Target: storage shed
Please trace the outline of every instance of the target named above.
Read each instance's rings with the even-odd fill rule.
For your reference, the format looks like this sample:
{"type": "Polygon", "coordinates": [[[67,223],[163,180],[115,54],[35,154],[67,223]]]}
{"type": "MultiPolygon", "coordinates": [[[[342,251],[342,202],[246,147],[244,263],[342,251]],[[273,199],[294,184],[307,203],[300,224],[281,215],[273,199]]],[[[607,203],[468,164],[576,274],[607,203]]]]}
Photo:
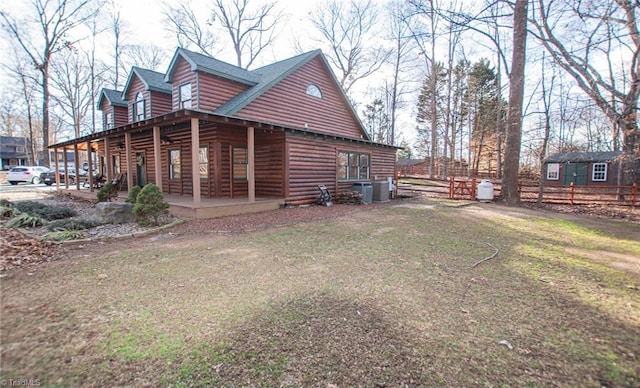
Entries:
{"type": "Polygon", "coordinates": [[[609,152],[578,152],[560,153],[552,155],[544,160],[545,168],[545,174],[543,177],[545,185],[569,185],[572,183],[576,185],[615,185],[618,167],[616,160],[621,155],[621,151],[611,151],[609,152]]]}

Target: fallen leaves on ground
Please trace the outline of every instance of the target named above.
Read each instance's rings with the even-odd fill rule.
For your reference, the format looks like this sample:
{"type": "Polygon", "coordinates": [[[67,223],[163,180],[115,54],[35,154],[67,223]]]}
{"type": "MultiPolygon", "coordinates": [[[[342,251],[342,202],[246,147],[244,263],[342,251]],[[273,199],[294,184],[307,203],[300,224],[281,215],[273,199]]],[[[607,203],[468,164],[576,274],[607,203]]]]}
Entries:
{"type": "Polygon", "coordinates": [[[44,241],[26,236],[16,229],[6,228],[2,227],[3,231],[0,235],[0,273],[10,269],[21,267],[28,265],[51,261],[56,257],[55,252],[56,244],[50,241],[44,241]]]}

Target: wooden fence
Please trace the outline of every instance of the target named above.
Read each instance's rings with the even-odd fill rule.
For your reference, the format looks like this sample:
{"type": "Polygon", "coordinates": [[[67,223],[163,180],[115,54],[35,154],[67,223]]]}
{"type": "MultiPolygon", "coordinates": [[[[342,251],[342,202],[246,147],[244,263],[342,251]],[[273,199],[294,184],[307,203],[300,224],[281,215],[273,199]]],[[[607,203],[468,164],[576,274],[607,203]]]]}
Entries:
{"type": "MultiPolygon", "coordinates": [[[[592,204],[598,203],[602,204],[635,206],[640,204],[640,200],[638,184],[627,186],[580,186],[572,184],[567,186],[547,186],[543,187],[542,203],[549,203],[577,205],[592,204]]],[[[411,179],[411,186],[400,184],[398,189],[409,189],[434,196],[463,200],[476,200],[478,179],[464,179],[451,177],[447,179],[411,179]]],[[[539,187],[537,182],[531,181],[520,181],[519,186],[520,197],[522,202],[537,202],[539,187]]],[[[497,180],[490,180],[494,187],[494,198],[500,197],[501,182],[497,180]]]]}

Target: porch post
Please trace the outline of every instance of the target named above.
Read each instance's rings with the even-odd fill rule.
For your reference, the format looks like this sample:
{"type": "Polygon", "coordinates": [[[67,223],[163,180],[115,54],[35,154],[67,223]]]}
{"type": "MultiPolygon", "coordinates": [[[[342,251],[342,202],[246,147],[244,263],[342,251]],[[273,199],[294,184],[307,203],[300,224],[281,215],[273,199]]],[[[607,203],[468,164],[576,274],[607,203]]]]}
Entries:
{"type": "Polygon", "coordinates": [[[191,118],[191,150],[192,154],[191,156],[192,164],[193,206],[195,208],[199,208],[201,203],[201,199],[199,163],[199,119],[195,118],[191,118]]]}
{"type": "Polygon", "coordinates": [[[125,133],[125,150],[126,154],[127,174],[127,189],[130,190],[133,186],[133,170],[131,156],[132,149],[131,148],[131,133],[125,133]]]}
{"type": "Polygon", "coordinates": [[[111,162],[110,143],[109,137],[108,136],[104,138],[105,152],[106,174],[106,178],[105,182],[111,182],[114,177],[113,176],[113,166],[111,162]]]}
{"type": "MultiPolygon", "coordinates": [[[[64,188],[67,189],[69,188],[69,170],[67,167],[67,150],[65,147],[62,151],[64,163],[64,188]]],[[[78,145],[77,143],[73,145],[73,159],[77,161],[79,157],[80,159],[80,152],[78,149],[78,145]]],[[[76,190],[80,190],[80,184],[76,178],[76,190]]],[[[76,170],[76,176],[78,172],[76,170]]]]}
{"type": "Polygon", "coordinates": [[[156,186],[159,188],[160,192],[163,192],[162,185],[161,147],[160,130],[160,126],[154,126],[153,129],[154,158],[155,182],[156,186]]]}
{"type": "MultiPolygon", "coordinates": [[[[80,184],[79,173],[80,169],[79,160],[79,154],[78,145],[76,142],[74,145],[74,161],[76,174],[75,179],[75,185],[77,190],[79,191],[80,189],[80,184]]],[[[65,183],[66,181],[68,185],[68,178],[65,178],[65,183]]]]}
{"type": "Polygon", "coordinates": [[[90,190],[92,193],[94,190],[94,179],[93,174],[92,153],[91,142],[89,139],[87,142],[88,168],[88,175],[90,190]]]}
{"type": "MultiPolygon", "coordinates": [[[[56,173],[55,178],[56,176],[56,186],[59,190],[60,186],[60,174],[57,169],[61,168],[58,166],[58,148],[54,148],[53,150],[53,154],[55,155],[56,160],[54,160],[54,166],[53,171],[57,172],[56,173]]],[[[66,151],[66,148],[64,148],[62,149],[66,151]]]]}
{"type": "Polygon", "coordinates": [[[248,164],[247,168],[248,190],[248,198],[249,202],[255,202],[255,152],[254,142],[255,134],[254,127],[247,127],[247,142],[248,164]]]}
{"type": "MultiPolygon", "coordinates": [[[[55,165],[55,169],[56,185],[58,189],[59,187],[62,182],[60,182],[60,178],[59,169],[60,169],[58,157],[58,150],[56,147],[55,152],[56,156],[55,165]]],[[[65,172],[65,188],[68,188],[68,166],[68,160],[66,151],[66,147],[63,147],[63,160],[65,172]]],[[[76,174],[77,176],[77,171],[76,174]]]]}

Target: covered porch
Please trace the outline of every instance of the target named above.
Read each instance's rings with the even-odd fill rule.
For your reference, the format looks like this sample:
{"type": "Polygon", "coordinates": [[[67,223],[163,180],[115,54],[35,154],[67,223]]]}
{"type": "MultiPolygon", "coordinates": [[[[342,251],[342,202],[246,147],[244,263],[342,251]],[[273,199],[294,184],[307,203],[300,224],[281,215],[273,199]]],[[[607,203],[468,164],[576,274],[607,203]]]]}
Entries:
{"type": "MultiPolygon", "coordinates": [[[[118,197],[126,198],[130,187],[153,183],[160,189],[169,205],[171,213],[179,216],[204,218],[259,211],[278,208],[286,199],[286,181],[284,141],[285,128],[265,123],[244,120],[189,110],[180,110],[172,113],[86,136],[50,146],[56,156],[60,151],[66,157],[64,161],[55,160],[55,170],[60,162],[67,166],[66,151],[70,149],[77,155],[82,152],[87,153],[88,171],[95,171],[106,183],[123,176],[126,181],[125,188],[118,197]],[[236,160],[239,153],[244,158],[240,163],[236,160]]],[[[94,174],[88,174],[89,185],[83,185],[78,179],[73,183],[62,181],[58,174],[56,184],[58,189],[79,197],[95,200],[98,188],[94,183],[94,174]]],[[[81,168],[76,161],[76,172],[81,168]]]]}

